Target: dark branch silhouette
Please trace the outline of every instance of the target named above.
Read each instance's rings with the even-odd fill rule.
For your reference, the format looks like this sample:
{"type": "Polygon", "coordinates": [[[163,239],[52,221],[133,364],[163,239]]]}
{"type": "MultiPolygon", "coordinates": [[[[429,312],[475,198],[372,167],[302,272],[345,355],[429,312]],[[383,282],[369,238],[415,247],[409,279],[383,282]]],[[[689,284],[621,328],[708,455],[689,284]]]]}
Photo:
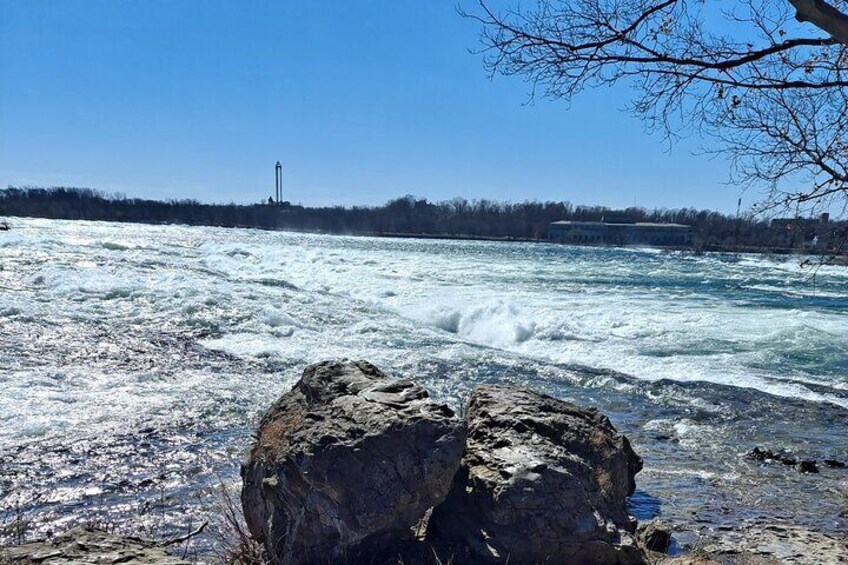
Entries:
{"type": "Polygon", "coordinates": [[[848,78],[845,67],[848,56],[848,22],[844,1],[829,3],[818,0],[739,0],[723,11],[716,3],[691,0],[540,0],[527,9],[515,8],[498,13],[482,0],[477,10],[461,12],[480,24],[484,65],[490,73],[521,76],[531,84],[531,94],[569,101],[584,89],[625,83],[633,89],[631,110],[644,120],[650,131],[660,131],[670,141],[692,133],[711,135],[721,143],[709,151],[730,155],[731,180],[747,187],[755,184],[766,189],[760,208],[784,207],[796,212],[845,208],[848,203],[848,115],[848,78]]]}
{"type": "Polygon", "coordinates": [[[832,5],[822,0],[788,0],[796,10],[796,19],[801,22],[809,22],[827,33],[837,40],[844,44],[848,45],[848,16],[832,5]]]}

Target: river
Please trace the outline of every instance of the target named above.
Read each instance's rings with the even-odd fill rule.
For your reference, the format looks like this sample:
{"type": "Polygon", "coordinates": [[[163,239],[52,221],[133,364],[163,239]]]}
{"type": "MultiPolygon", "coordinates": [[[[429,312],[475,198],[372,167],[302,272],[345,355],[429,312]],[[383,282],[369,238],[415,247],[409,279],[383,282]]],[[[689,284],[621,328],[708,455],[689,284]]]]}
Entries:
{"type": "Polygon", "coordinates": [[[848,530],[848,471],[821,467],[821,473],[809,476],[779,464],[761,465],[743,457],[755,446],[787,449],[800,458],[848,460],[848,269],[842,267],[801,268],[798,258],[668,253],[655,250],[574,247],[545,244],[350,237],[214,228],[14,219],[0,238],[0,527],[9,542],[12,523],[26,523],[30,538],[80,523],[106,524],[119,530],[163,537],[204,521],[219,483],[235,484],[242,452],[263,409],[293,384],[306,364],[329,358],[365,358],[395,377],[412,378],[457,407],[476,383],[518,383],[604,411],[646,460],[631,507],[640,518],[657,515],[679,524],[716,529],[750,517],[786,518],[829,533],[848,530]]]}

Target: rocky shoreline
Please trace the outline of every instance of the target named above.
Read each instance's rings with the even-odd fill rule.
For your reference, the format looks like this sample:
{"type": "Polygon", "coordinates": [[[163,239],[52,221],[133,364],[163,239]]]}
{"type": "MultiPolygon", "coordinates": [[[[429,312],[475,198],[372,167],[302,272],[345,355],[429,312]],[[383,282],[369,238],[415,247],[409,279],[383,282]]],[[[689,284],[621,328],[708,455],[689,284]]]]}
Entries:
{"type": "MultiPolygon", "coordinates": [[[[410,381],[394,381],[368,362],[344,360],[310,364],[292,390],[275,402],[263,417],[242,468],[242,508],[251,536],[262,546],[268,563],[290,565],[318,563],[543,563],[608,564],[669,563],[682,564],[731,563],[848,563],[848,543],[786,523],[748,522],[733,530],[705,533],[691,554],[666,557],[674,532],[656,519],[639,525],[627,510],[627,500],[634,492],[642,460],[602,413],[522,388],[503,386],[477,386],[459,415],[446,405],[433,401],[425,389],[410,381]]],[[[161,544],[78,528],[49,540],[0,550],[0,563],[84,563],[179,564],[187,561],[168,555],[161,544]]],[[[757,448],[750,456],[760,461],[781,461],[812,473],[809,462],[782,461],[778,453],[757,448]]]]}

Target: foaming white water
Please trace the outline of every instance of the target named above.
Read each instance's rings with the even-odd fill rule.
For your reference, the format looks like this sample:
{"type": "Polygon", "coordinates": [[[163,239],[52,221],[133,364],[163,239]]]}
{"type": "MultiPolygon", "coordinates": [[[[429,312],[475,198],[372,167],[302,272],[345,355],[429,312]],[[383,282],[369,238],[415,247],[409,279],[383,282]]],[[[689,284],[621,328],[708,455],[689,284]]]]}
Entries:
{"type": "Polygon", "coordinates": [[[848,390],[848,380],[843,372],[848,353],[848,336],[845,316],[838,313],[802,312],[741,306],[734,301],[722,304],[705,303],[700,297],[670,304],[660,293],[653,297],[633,297],[627,301],[615,300],[607,295],[584,295],[544,304],[545,297],[526,296],[508,303],[494,297],[487,302],[459,305],[453,298],[435,306],[433,297],[426,304],[400,312],[475,343],[556,362],[612,369],[647,380],[703,381],[758,389],[775,395],[814,401],[828,401],[848,408],[848,401],[843,394],[820,393],[807,388],[807,384],[822,385],[839,391],[848,390]]]}
{"type": "Polygon", "coordinates": [[[406,312],[410,317],[432,325],[440,329],[477,343],[508,349],[529,339],[534,335],[536,328],[531,316],[522,312],[513,304],[503,301],[464,308],[458,304],[425,307],[421,312],[406,312]]]}
{"type": "Polygon", "coordinates": [[[362,357],[390,369],[440,361],[471,368],[483,357],[505,365],[525,360],[544,365],[574,364],[621,371],[642,380],[702,381],[763,391],[782,396],[848,407],[848,290],[846,268],[819,269],[814,280],[794,262],[775,263],[758,257],[689,256],[642,250],[585,249],[551,245],[335,237],[246,230],[15,219],[10,232],[0,236],[0,318],[9,329],[1,338],[7,354],[6,394],[0,402],[1,434],[36,435],[58,421],[119,421],[122,414],[165,417],[173,393],[199,398],[209,389],[236,394],[255,385],[250,375],[219,375],[202,369],[148,385],[137,370],[97,374],[97,358],[119,353],[98,350],[97,341],[120,330],[134,336],[185,335],[212,351],[294,367],[329,357],[362,357]],[[51,380],[56,370],[68,375],[59,388],[51,380]],[[68,351],[57,358],[57,343],[68,351]]]}

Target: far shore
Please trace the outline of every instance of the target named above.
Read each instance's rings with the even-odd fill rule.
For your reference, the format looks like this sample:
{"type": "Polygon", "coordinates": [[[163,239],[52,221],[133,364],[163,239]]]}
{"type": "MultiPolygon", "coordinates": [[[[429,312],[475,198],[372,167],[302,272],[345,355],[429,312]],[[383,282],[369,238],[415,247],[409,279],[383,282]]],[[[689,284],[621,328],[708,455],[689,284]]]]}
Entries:
{"type": "MultiPolygon", "coordinates": [[[[839,264],[847,263],[848,220],[823,214],[815,218],[797,211],[782,211],[788,217],[766,217],[752,212],[732,215],[709,210],[629,207],[625,209],[614,209],[598,205],[577,205],[566,202],[468,200],[460,198],[435,202],[409,195],[391,200],[382,205],[362,206],[305,206],[288,202],[267,202],[251,204],[206,203],[195,200],[157,200],[111,195],[91,189],[67,187],[10,187],[0,190],[0,219],[19,217],[70,220],[109,221],[161,225],[182,225],[222,227],[337,235],[471,241],[528,242],[550,242],[551,227],[561,221],[595,223],[614,218],[620,223],[688,226],[691,237],[684,241],[660,240],[657,249],[686,252],[752,253],[766,255],[805,255],[825,257],[824,263],[833,263],[833,258],[840,258],[839,264]]],[[[614,247],[620,242],[593,238],[593,242],[569,242],[575,245],[614,247]]]]}
{"type": "MultiPolygon", "coordinates": [[[[545,238],[538,238],[511,236],[490,236],[474,234],[449,233],[379,232],[328,231],[287,228],[273,228],[264,226],[203,223],[165,222],[132,220],[96,219],[50,218],[34,216],[17,216],[7,215],[6,218],[30,219],[52,219],[64,221],[96,221],[160,226],[165,225],[196,227],[211,227],[229,229],[249,229],[320,235],[359,237],[375,237],[391,239],[417,239],[467,241],[512,242],[564,245],[552,242],[545,238]]],[[[767,246],[704,244],[696,246],[668,246],[658,247],[638,246],[630,247],[634,249],[645,248],[658,249],[662,251],[689,253],[698,255],[704,253],[775,255],[780,256],[809,256],[824,257],[823,264],[842,266],[848,266],[848,251],[836,254],[826,249],[767,246]]],[[[605,244],[590,244],[580,245],[570,244],[577,247],[604,248],[628,248],[628,247],[605,244]]],[[[15,226],[9,225],[8,231],[13,231],[15,226]]]]}

